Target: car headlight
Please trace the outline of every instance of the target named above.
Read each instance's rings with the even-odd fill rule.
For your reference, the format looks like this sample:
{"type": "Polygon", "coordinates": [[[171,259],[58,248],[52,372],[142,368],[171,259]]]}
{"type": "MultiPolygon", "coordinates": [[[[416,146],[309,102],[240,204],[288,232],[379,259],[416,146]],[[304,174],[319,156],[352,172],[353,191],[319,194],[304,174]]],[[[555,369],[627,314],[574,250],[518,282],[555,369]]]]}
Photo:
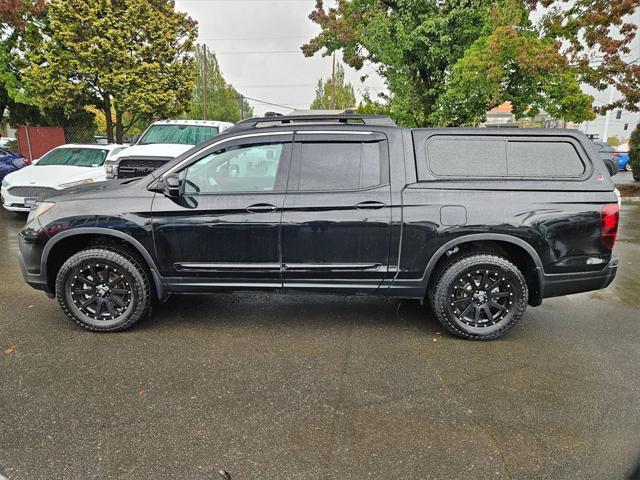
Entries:
{"type": "Polygon", "coordinates": [[[60,188],[65,189],[77,186],[93,183],[93,179],[87,179],[79,181],[62,184],[59,185],[60,188]]]}
{"type": "Polygon", "coordinates": [[[105,169],[107,174],[109,174],[111,175],[115,173],[115,166],[113,165],[106,165],[105,169]]]}
{"type": "Polygon", "coordinates": [[[39,202],[30,210],[27,222],[28,223],[31,221],[36,219],[48,211],[55,206],[55,202],[39,202]]]}
{"type": "Polygon", "coordinates": [[[5,179],[2,180],[2,185],[1,183],[2,188],[4,188],[8,187],[9,183],[8,182],[5,177],[5,179]]]}

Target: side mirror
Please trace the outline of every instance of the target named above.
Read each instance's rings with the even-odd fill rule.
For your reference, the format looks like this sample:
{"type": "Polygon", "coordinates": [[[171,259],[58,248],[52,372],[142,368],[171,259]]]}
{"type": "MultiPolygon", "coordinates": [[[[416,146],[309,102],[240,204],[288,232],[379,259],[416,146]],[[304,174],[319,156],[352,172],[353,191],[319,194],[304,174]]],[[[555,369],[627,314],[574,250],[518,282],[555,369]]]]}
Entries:
{"type": "Polygon", "coordinates": [[[135,135],[131,138],[130,143],[130,145],[136,145],[138,142],[141,136],[139,135],[135,135]]]}
{"type": "Polygon", "coordinates": [[[181,197],[183,193],[182,184],[179,179],[178,175],[174,174],[167,176],[164,180],[164,195],[170,198],[177,198],[181,197]]]}

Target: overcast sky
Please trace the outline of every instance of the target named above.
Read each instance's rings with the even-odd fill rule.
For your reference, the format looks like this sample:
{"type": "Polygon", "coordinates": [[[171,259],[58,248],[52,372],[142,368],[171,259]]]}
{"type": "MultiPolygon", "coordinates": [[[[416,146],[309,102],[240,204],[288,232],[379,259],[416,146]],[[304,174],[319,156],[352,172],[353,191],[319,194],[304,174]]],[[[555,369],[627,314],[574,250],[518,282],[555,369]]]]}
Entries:
{"type": "MultiPolygon", "coordinates": [[[[216,52],[225,77],[242,95],[283,106],[278,107],[251,101],[257,116],[269,111],[287,112],[292,109],[306,109],[314,99],[316,82],[320,77],[327,78],[331,73],[331,58],[318,54],[311,58],[303,57],[299,47],[321,30],[307,18],[314,7],[316,0],[176,0],[176,8],[187,13],[199,23],[199,40],[216,52]]],[[[358,100],[367,88],[373,96],[384,89],[384,81],[374,73],[374,67],[368,65],[358,72],[346,66],[346,79],[353,84],[358,100]],[[359,78],[364,74],[370,74],[370,78],[363,84],[359,78]]],[[[629,122],[634,126],[639,116],[625,112],[621,120],[611,119],[611,132],[625,138],[629,133],[621,131],[623,124],[629,122]]],[[[594,96],[596,106],[609,101],[609,91],[598,92],[587,88],[586,91],[594,96]]],[[[633,52],[629,57],[635,59],[640,57],[640,36],[633,42],[633,52]]],[[[598,132],[602,129],[603,119],[591,123],[590,129],[598,132]]],[[[640,22],[640,8],[635,14],[636,22],[640,22]]],[[[336,0],[327,0],[325,4],[334,4],[336,0]]]]}
{"type": "MultiPolygon", "coordinates": [[[[176,0],[176,10],[187,12],[199,25],[199,41],[206,44],[217,54],[224,76],[239,92],[248,97],[285,106],[285,108],[266,105],[251,100],[256,115],[269,111],[287,112],[293,109],[307,109],[314,98],[317,79],[331,75],[331,58],[318,54],[312,58],[303,57],[299,47],[319,32],[320,28],[307,18],[315,5],[315,0],[176,0]]],[[[363,84],[359,78],[366,73],[372,73],[372,66],[366,66],[359,72],[347,67],[346,78],[352,83],[359,99],[367,87],[374,95],[384,88],[384,81],[374,74],[363,84]]]]}

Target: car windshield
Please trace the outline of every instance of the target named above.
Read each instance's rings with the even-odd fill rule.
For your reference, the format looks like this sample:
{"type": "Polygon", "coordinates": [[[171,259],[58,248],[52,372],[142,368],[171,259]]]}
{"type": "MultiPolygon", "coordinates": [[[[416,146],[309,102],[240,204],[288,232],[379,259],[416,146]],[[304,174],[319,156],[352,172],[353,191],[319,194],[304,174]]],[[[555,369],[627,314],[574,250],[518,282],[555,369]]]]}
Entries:
{"type": "Polygon", "coordinates": [[[49,152],[38,161],[37,166],[67,166],[90,167],[97,167],[103,165],[108,154],[107,150],[100,149],[78,148],[59,148],[49,152]]]}
{"type": "Polygon", "coordinates": [[[150,127],[142,137],[138,143],[139,145],[162,144],[197,145],[204,142],[217,135],[219,131],[217,127],[209,126],[179,125],[155,125],[150,127]]]}

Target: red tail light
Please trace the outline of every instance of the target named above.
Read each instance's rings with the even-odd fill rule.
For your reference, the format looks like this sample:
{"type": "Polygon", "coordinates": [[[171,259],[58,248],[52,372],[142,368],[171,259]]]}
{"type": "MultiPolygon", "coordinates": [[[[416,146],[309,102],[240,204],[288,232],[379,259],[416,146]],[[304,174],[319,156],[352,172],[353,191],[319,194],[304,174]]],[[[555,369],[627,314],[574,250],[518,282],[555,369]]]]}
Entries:
{"type": "Polygon", "coordinates": [[[605,247],[609,250],[612,250],[616,241],[619,222],[620,207],[617,203],[615,204],[608,204],[602,207],[601,214],[601,238],[605,247]]]}

